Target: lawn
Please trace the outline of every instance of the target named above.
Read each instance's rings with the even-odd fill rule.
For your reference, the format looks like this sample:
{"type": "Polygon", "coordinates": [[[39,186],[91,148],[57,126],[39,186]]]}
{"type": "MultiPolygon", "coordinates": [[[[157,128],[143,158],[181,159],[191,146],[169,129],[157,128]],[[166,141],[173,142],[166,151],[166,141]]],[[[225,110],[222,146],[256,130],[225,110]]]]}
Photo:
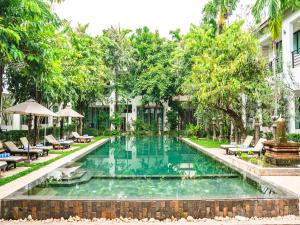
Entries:
{"type": "Polygon", "coordinates": [[[7,177],[5,178],[1,178],[0,181],[0,186],[1,186],[19,178],[28,174],[45,166],[46,166],[55,161],[82,149],[104,138],[108,138],[107,137],[101,136],[98,137],[95,137],[90,143],[86,144],[83,143],[79,144],[74,144],[71,146],[78,146],[78,148],[74,150],[70,151],[65,151],[53,150],[49,151],[49,154],[59,154],[57,157],[44,162],[38,163],[34,163],[34,161],[29,164],[27,163],[18,163],[17,166],[24,166],[29,168],[25,170],[12,176],[7,177]]]}
{"type": "Polygon", "coordinates": [[[227,141],[221,141],[215,140],[204,138],[199,139],[194,137],[191,137],[190,140],[197,144],[198,144],[206,148],[220,148],[220,145],[222,144],[226,144],[229,142],[227,141]]]}

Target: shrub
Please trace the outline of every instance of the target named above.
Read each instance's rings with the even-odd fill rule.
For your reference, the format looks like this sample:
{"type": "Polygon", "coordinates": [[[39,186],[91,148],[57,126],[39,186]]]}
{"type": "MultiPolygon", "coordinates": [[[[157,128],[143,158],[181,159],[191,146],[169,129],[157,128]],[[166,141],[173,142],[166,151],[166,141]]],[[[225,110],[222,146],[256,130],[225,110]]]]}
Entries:
{"type": "Polygon", "coordinates": [[[254,164],[258,164],[258,159],[254,157],[253,157],[251,158],[250,158],[249,162],[254,164]]]}
{"type": "Polygon", "coordinates": [[[249,157],[247,153],[242,153],[240,156],[241,159],[247,161],[249,160],[249,157]]]}
{"type": "Polygon", "coordinates": [[[190,124],[188,124],[186,130],[187,137],[188,136],[204,137],[206,136],[206,135],[205,131],[202,129],[200,124],[196,125],[190,124]]]}
{"type": "Polygon", "coordinates": [[[98,136],[99,134],[99,130],[98,130],[94,128],[84,128],[83,130],[83,134],[88,134],[90,136],[98,136]]]}
{"type": "Polygon", "coordinates": [[[296,133],[289,133],[287,136],[287,137],[289,141],[300,142],[300,134],[296,133]]]}
{"type": "Polygon", "coordinates": [[[264,134],[267,140],[272,140],[273,139],[273,135],[272,132],[265,132],[264,134]]]}
{"type": "Polygon", "coordinates": [[[169,130],[173,131],[176,130],[177,130],[178,123],[178,119],[177,114],[175,111],[168,111],[166,115],[167,115],[168,125],[167,123],[169,130]]]}

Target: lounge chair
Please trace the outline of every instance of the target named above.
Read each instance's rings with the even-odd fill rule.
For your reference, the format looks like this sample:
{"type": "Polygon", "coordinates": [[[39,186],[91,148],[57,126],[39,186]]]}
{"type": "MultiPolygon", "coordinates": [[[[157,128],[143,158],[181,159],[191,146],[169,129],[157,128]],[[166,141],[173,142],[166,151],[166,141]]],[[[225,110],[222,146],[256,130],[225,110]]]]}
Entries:
{"type": "Polygon", "coordinates": [[[48,143],[49,141],[50,145],[51,143],[53,147],[55,149],[65,149],[70,148],[70,143],[64,142],[60,142],[55,139],[52,135],[48,135],[45,137],[48,143]]]}
{"type": "Polygon", "coordinates": [[[39,156],[43,155],[43,151],[39,149],[31,149],[27,150],[23,149],[19,149],[13,142],[9,141],[4,143],[8,150],[11,154],[11,155],[16,156],[14,155],[28,156],[28,153],[31,160],[32,159],[38,159],[39,156]]]}
{"type": "Polygon", "coordinates": [[[85,136],[81,136],[76,132],[72,132],[72,136],[73,136],[76,142],[83,143],[90,142],[92,138],[94,138],[93,136],[89,136],[83,135],[85,136]]]}
{"type": "Polygon", "coordinates": [[[0,173],[3,171],[5,171],[7,167],[7,163],[5,161],[1,161],[0,164],[0,173]]]}
{"type": "Polygon", "coordinates": [[[262,151],[263,147],[263,142],[267,140],[263,138],[260,138],[256,145],[254,147],[242,148],[229,148],[228,153],[229,154],[237,155],[239,153],[243,153],[254,152],[252,153],[256,154],[260,155],[262,151]]]}
{"type": "Polygon", "coordinates": [[[22,137],[21,139],[20,137],[20,140],[22,144],[24,149],[27,149],[29,145],[29,149],[39,149],[43,151],[43,155],[46,156],[48,155],[49,150],[50,150],[54,149],[50,146],[31,146],[29,143],[28,139],[26,137],[22,137]]]}
{"type": "Polygon", "coordinates": [[[228,154],[228,149],[231,148],[237,148],[241,147],[248,148],[250,145],[253,139],[253,136],[247,136],[243,143],[244,144],[239,145],[229,144],[225,144],[220,146],[221,148],[226,150],[226,154],[228,154]]]}
{"type": "Polygon", "coordinates": [[[62,145],[68,145],[69,146],[75,142],[72,140],[63,140],[65,139],[58,140],[52,135],[47,135],[55,141],[61,144],[62,145]]]}
{"type": "Polygon", "coordinates": [[[4,153],[0,153],[0,163],[5,162],[7,166],[6,169],[12,168],[10,167],[16,168],[16,163],[24,161],[27,158],[25,158],[21,156],[10,156],[10,154],[8,153],[2,152],[4,153]]]}

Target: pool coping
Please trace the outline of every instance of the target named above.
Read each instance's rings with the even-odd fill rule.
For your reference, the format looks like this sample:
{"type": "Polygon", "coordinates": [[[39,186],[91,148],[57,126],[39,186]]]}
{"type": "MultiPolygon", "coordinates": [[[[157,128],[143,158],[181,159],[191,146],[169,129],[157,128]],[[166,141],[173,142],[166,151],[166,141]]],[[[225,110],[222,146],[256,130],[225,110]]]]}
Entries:
{"type": "Polygon", "coordinates": [[[73,161],[89,153],[95,149],[96,148],[106,143],[111,139],[109,138],[104,138],[92,144],[87,146],[82,149],[77,151],[50,164],[29,174],[26,175],[6,184],[0,187],[0,201],[12,194],[41,179],[49,173],[60,167],[64,166],[64,165],[73,161]]]}
{"type": "Polygon", "coordinates": [[[232,157],[220,157],[219,155],[215,154],[214,154],[212,150],[208,148],[206,148],[198,144],[187,138],[180,138],[180,140],[197,150],[220,162],[241,174],[241,175],[245,176],[258,183],[265,183],[269,186],[276,190],[276,189],[285,193],[293,198],[297,197],[298,198],[300,197],[298,194],[289,190],[283,186],[278,186],[271,182],[267,181],[262,177],[248,168],[246,164],[242,164],[242,160],[238,159],[238,161],[232,159],[232,157]]]}

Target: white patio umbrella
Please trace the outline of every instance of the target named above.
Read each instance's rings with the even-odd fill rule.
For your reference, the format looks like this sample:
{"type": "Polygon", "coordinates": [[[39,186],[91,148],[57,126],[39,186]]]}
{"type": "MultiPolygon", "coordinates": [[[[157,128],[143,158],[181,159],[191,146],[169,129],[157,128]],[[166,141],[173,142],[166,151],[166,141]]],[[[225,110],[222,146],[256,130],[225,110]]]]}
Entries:
{"type": "MultiPolygon", "coordinates": [[[[42,116],[46,117],[51,116],[57,117],[58,115],[48,109],[35,101],[36,100],[31,99],[24,102],[8,108],[3,111],[7,113],[8,113],[24,115],[35,116],[42,116]]],[[[28,158],[29,156],[29,145],[28,147],[28,158]]],[[[46,125],[45,127],[45,136],[46,134],[46,125]]]]}
{"type": "Polygon", "coordinates": [[[72,107],[67,106],[67,107],[55,113],[60,117],[66,117],[70,118],[68,117],[75,118],[81,118],[85,117],[72,109],[70,108],[72,107]]]}

